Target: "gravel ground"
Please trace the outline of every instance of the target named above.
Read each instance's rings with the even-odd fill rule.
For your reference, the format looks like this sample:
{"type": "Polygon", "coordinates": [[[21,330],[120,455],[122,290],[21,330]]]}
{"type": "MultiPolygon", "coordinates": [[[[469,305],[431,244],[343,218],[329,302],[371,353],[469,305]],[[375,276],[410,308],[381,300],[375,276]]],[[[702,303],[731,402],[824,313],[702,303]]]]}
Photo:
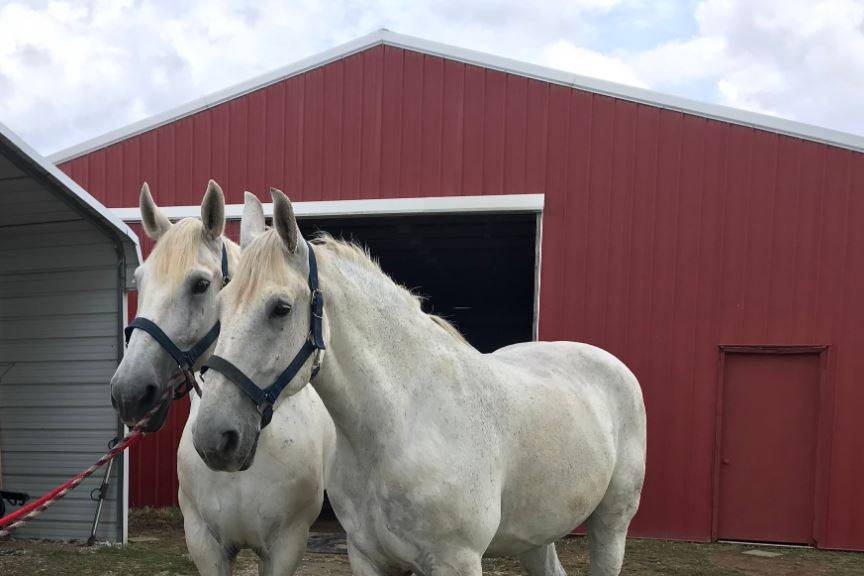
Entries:
{"type": "MultiPolygon", "coordinates": [[[[15,541],[0,542],[0,576],[96,576],[166,576],[193,575],[197,573],[186,551],[179,512],[175,509],[134,511],[130,520],[131,542],[126,546],[98,545],[91,548],[74,543],[15,541]]],[[[744,575],[763,576],[864,576],[864,554],[819,551],[805,548],[758,547],[730,544],[705,544],[644,540],[630,540],[623,574],[645,576],[675,575],[698,576],[744,575]],[[753,550],[780,553],[780,556],[768,558],[745,554],[753,550]]],[[[298,572],[298,576],[350,576],[350,568],[344,552],[344,537],[332,521],[317,524],[308,551],[298,572]]],[[[559,556],[568,574],[574,576],[586,573],[587,551],[585,538],[573,537],[558,543],[559,556]]],[[[484,560],[484,573],[499,576],[515,576],[521,573],[517,562],[506,559],[484,560]]],[[[236,574],[252,576],[258,574],[254,554],[244,550],[238,559],[236,574]]]]}

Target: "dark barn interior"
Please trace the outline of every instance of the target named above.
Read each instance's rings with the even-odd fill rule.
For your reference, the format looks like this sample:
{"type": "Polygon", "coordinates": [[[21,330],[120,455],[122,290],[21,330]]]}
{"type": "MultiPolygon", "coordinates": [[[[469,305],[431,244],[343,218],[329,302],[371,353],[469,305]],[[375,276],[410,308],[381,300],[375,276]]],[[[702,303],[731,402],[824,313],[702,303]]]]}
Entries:
{"type": "Polygon", "coordinates": [[[423,297],[423,309],[452,321],[478,351],[489,352],[508,344],[531,340],[533,335],[537,219],[535,214],[436,214],[432,215],[301,219],[300,229],[307,238],[319,230],[367,246],[373,256],[393,279],[423,297]]]}

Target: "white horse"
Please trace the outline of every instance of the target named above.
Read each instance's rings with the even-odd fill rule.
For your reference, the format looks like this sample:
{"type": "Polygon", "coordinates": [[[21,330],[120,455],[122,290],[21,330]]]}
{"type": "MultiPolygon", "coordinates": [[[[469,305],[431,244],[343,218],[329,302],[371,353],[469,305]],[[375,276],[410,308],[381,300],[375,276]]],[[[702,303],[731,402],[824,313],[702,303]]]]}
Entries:
{"type": "MultiPolygon", "coordinates": [[[[259,572],[264,575],[292,575],[305,551],[309,528],[321,509],[327,471],[335,444],[335,429],[319,397],[310,387],[307,393],[295,396],[289,409],[273,418],[273,424],[260,439],[260,456],[248,471],[241,473],[213,472],[201,459],[192,446],[191,432],[199,411],[200,401],[195,393],[191,393],[191,411],[182,436],[178,453],[179,497],[188,549],[200,573],[207,575],[230,575],[238,550],[251,547],[259,555],[259,572]]],[[[240,248],[224,235],[224,195],[212,180],[203,199],[201,220],[185,219],[172,225],[154,203],[146,183],[142,189],[140,204],[145,233],[157,242],[152,253],[135,274],[139,293],[138,315],[156,323],[180,349],[189,349],[205,335],[217,321],[217,296],[223,281],[221,258],[225,246],[229,275],[238,269],[240,248]]],[[[164,403],[147,427],[157,431],[164,423],[171,400],[164,396],[184,378],[176,362],[150,334],[135,329],[112,381],[112,399],[124,422],[131,426],[158,403],[164,403]]],[[[259,201],[247,192],[241,236],[248,237],[249,229],[264,230],[264,217],[259,201]]],[[[195,364],[195,369],[208,357],[212,347],[195,364]]]]}
{"type": "MultiPolygon", "coordinates": [[[[569,342],[538,342],[513,345],[485,355],[466,344],[440,322],[422,312],[417,299],[388,278],[361,249],[325,236],[308,245],[300,235],[289,200],[274,189],[274,229],[263,233],[246,248],[236,277],[220,297],[222,334],[211,362],[220,357],[246,375],[246,383],[263,388],[275,379],[310,337],[310,250],[314,251],[326,305],[323,323],[326,357],[312,382],[337,425],[337,451],[327,490],[335,511],[347,532],[351,565],[355,576],[378,576],[403,574],[480,576],[483,554],[517,556],[530,576],[563,576],[553,542],[587,519],[592,576],[616,575],[621,570],[628,526],[638,506],[644,476],[646,441],[644,404],[637,379],[617,358],[593,346],[569,342]]],[[[218,460],[219,468],[234,469],[254,456],[261,419],[248,391],[224,373],[209,372],[192,439],[201,454],[218,450],[226,433],[235,440],[218,460]]],[[[314,357],[289,381],[275,413],[291,410],[290,396],[304,391],[312,373],[314,357]]]]}

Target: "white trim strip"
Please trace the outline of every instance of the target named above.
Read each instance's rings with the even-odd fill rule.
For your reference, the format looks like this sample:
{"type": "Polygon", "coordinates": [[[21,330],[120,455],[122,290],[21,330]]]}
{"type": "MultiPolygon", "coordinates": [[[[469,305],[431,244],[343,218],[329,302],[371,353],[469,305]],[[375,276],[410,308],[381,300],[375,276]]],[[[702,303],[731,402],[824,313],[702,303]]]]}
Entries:
{"type": "Polygon", "coordinates": [[[462,48],[386,31],[382,31],[382,43],[470,64],[571,87],[590,92],[721,121],[779,133],[864,152],[864,136],[857,135],[754,112],[684,98],[571,73],[472,50],[462,48]]]}
{"type": "MultiPolygon", "coordinates": [[[[130,492],[129,488],[130,460],[130,450],[127,449],[122,452],[122,480],[123,478],[121,505],[122,507],[122,544],[127,546],[129,534],[129,500],[130,492]]],[[[122,339],[128,325],[129,311],[129,289],[124,289],[121,314],[122,316],[122,333],[118,336],[122,339]]],[[[129,426],[123,425],[123,436],[127,435],[130,431],[129,426]]]]}
{"type": "MultiPolygon", "coordinates": [[[[318,201],[296,202],[292,203],[295,215],[300,218],[353,217],[413,214],[519,212],[525,213],[542,212],[544,205],[544,194],[515,194],[508,195],[464,196],[413,198],[318,201]]],[[[197,205],[190,206],[164,206],[159,208],[169,219],[176,220],[187,217],[199,217],[201,208],[197,205]]],[[[139,222],[141,217],[139,208],[113,208],[113,213],[125,222],[139,222]]],[[[226,219],[240,219],[243,211],[243,204],[228,204],[226,208],[226,219]]],[[[263,204],[265,216],[272,216],[272,203],[263,204]]]]}
{"type": "Polygon", "coordinates": [[[108,146],[218,105],[283,80],[322,66],[334,61],[383,43],[382,31],[377,31],[372,33],[303,59],[288,65],[186,103],[176,107],[56,152],[48,156],[51,161],[58,164],[108,146]]]}
{"type": "Polygon", "coordinates": [[[384,30],[380,30],[244,82],[57,152],[47,157],[54,163],[64,162],[161,126],[296,75],[381,44],[424,53],[591,92],[731,123],[761,129],[859,151],[864,151],[864,136],[856,135],[766,115],[688,99],[574,74],[471,50],[451,46],[384,30]]]}

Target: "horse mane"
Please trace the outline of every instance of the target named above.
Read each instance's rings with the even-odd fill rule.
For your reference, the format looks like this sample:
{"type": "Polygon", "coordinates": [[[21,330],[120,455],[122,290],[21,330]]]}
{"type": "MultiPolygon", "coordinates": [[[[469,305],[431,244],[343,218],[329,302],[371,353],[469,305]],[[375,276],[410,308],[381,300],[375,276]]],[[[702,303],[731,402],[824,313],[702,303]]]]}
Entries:
{"type": "MultiPolygon", "coordinates": [[[[239,284],[235,288],[240,299],[247,299],[255,292],[261,284],[268,281],[279,282],[287,273],[287,267],[285,263],[285,246],[275,230],[267,230],[254,242],[244,250],[238,273],[239,284]]],[[[371,271],[384,278],[410,306],[416,307],[417,311],[432,320],[434,324],[455,340],[469,346],[470,344],[453,324],[438,315],[423,313],[421,304],[422,298],[405,287],[395,282],[380,266],[366,247],[350,241],[335,238],[329,233],[319,231],[309,242],[332,254],[342,261],[350,262],[371,271]]]]}
{"type": "Polygon", "coordinates": [[[338,239],[326,232],[320,231],[312,238],[311,243],[329,250],[338,255],[342,260],[347,260],[378,273],[396,288],[400,294],[423,314],[428,317],[440,328],[454,339],[470,347],[470,343],[452,323],[440,316],[422,311],[422,297],[412,292],[407,288],[396,282],[381,268],[379,263],[371,254],[367,247],[348,240],[338,239]]]}
{"type": "MultiPolygon", "coordinates": [[[[190,268],[194,266],[197,261],[199,243],[205,240],[205,229],[203,224],[198,218],[184,218],[172,226],[156,243],[148,258],[158,276],[165,279],[171,286],[175,286],[184,280],[190,268]]],[[[239,254],[239,246],[228,238],[223,236],[225,242],[230,255],[236,258],[239,254]]]]}
{"type": "Polygon", "coordinates": [[[428,314],[432,321],[450,335],[450,336],[468,346],[472,346],[470,344],[461,332],[450,322],[441,316],[434,314],[428,314]]]}

